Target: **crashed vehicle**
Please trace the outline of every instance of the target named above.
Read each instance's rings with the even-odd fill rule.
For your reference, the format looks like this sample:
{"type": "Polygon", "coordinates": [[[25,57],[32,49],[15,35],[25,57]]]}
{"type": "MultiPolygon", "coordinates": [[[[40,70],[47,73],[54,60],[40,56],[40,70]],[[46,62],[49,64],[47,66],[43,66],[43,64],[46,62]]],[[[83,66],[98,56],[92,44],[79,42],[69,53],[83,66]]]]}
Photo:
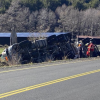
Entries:
{"type": "MultiPolygon", "coordinates": [[[[66,33],[68,34],[52,35],[50,36],[45,39],[43,39],[35,40],[34,42],[26,40],[19,43],[16,43],[12,45],[7,48],[2,52],[2,56],[0,56],[8,62],[15,64],[23,64],[32,62],[35,63],[43,62],[48,61],[56,60],[60,60],[64,59],[64,57],[68,58],[69,59],[73,59],[77,53],[77,51],[75,45],[71,40],[71,36],[72,37],[70,33],[66,33]]],[[[91,39],[89,38],[87,38],[82,40],[83,46],[83,57],[88,57],[86,56],[87,48],[86,44],[90,42],[91,39]]],[[[98,48],[95,44],[95,49],[93,54],[93,58],[94,57],[100,56],[100,53],[98,48]]]]}
{"type": "Polygon", "coordinates": [[[75,48],[72,42],[71,41],[71,34],[70,34],[66,33],[68,34],[52,35],[50,36],[45,39],[43,39],[35,40],[34,42],[26,40],[19,43],[16,43],[10,46],[4,50],[2,54],[2,58],[6,59],[5,60],[14,64],[23,64],[32,62],[34,63],[43,62],[51,60],[60,60],[64,58],[65,57],[70,58],[68,59],[73,59],[75,56],[75,52],[76,54],[75,48]]]}

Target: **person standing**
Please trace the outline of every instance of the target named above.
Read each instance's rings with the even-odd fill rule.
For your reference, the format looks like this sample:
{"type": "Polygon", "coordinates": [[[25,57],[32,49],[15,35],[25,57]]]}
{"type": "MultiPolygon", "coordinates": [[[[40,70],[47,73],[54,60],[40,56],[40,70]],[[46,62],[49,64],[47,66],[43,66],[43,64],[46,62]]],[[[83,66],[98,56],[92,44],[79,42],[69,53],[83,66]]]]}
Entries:
{"type": "Polygon", "coordinates": [[[82,41],[80,41],[79,44],[79,54],[81,59],[83,56],[83,51],[82,53],[83,49],[82,41]]]}
{"type": "Polygon", "coordinates": [[[77,49],[78,53],[78,58],[81,58],[82,56],[82,43],[80,42],[79,41],[77,49]]]}
{"type": "Polygon", "coordinates": [[[89,57],[93,57],[93,54],[95,46],[92,42],[91,40],[89,46],[88,44],[88,49],[87,53],[89,57]]]}

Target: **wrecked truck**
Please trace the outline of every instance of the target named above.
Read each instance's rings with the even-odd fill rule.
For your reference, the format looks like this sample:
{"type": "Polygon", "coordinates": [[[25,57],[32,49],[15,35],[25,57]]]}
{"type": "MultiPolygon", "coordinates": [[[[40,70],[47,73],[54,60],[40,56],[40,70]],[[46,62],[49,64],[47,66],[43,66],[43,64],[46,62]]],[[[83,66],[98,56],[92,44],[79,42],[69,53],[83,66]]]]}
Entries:
{"type": "Polygon", "coordinates": [[[31,63],[36,63],[48,61],[53,60],[61,60],[65,58],[63,57],[66,57],[70,59],[73,59],[75,56],[75,52],[76,54],[75,48],[72,42],[71,41],[71,34],[66,33],[68,34],[52,35],[50,36],[45,39],[43,39],[35,40],[34,42],[26,40],[19,43],[16,43],[12,45],[5,49],[2,53],[2,58],[3,58],[7,61],[13,64],[23,64],[33,62],[31,63]]]}

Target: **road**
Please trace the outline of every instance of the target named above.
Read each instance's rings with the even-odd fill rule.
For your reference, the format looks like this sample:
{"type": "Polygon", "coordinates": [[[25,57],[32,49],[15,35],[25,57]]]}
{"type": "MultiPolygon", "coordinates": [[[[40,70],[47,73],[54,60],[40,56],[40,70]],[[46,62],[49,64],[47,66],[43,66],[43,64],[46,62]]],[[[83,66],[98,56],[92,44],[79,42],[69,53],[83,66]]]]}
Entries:
{"type": "Polygon", "coordinates": [[[51,63],[43,64],[38,64],[27,66],[28,65],[18,67],[4,68],[0,68],[0,100],[100,100],[100,58],[97,59],[93,58],[94,59],[81,60],[77,60],[62,62],[60,61],[51,63]]]}

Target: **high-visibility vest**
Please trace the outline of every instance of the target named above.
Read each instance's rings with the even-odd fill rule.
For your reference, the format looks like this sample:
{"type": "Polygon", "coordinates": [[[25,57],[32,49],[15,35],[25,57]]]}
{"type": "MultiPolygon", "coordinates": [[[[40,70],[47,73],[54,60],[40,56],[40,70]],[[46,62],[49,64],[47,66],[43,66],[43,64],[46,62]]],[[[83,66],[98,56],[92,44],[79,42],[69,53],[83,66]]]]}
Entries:
{"type": "Polygon", "coordinates": [[[95,46],[93,46],[95,45],[91,43],[88,47],[88,51],[94,51],[95,46]]]}
{"type": "Polygon", "coordinates": [[[8,59],[9,58],[5,57],[6,61],[8,61],[8,59]]]}
{"type": "Polygon", "coordinates": [[[87,56],[90,56],[90,52],[88,50],[86,53],[87,56]]]}

